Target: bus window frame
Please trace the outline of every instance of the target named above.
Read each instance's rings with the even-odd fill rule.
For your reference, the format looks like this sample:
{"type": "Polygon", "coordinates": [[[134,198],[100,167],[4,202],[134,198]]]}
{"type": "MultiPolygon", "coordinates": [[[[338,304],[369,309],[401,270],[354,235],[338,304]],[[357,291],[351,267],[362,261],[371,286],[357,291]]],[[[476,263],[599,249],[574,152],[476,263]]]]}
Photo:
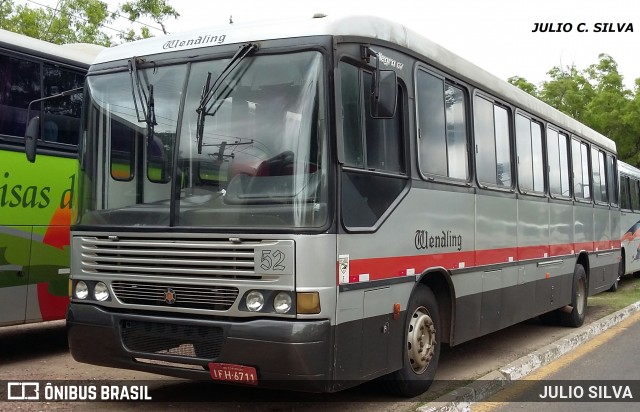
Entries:
{"type": "MultiPolygon", "coordinates": [[[[545,152],[547,181],[548,185],[548,195],[550,199],[566,201],[572,201],[574,200],[572,172],[571,141],[571,133],[552,123],[547,122],[544,129],[545,152]],[[548,137],[547,131],[550,129],[558,133],[558,136],[565,136],[567,143],[567,170],[569,182],[569,195],[565,195],[553,193],[552,194],[550,176],[551,170],[549,158],[548,137]]],[[[589,157],[589,168],[591,171],[590,158],[590,154],[589,157]]],[[[562,176],[560,176],[560,182],[562,182],[562,176]]],[[[560,167],[560,171],[562,171],[562,167],[560,167]]]]}
{"type": "MultiPolygon", "coordinates": [[[[596,200],[594,195],[593,198],[593,204],[601,206],[609,206],[610,202],[608,198],[609,196],[609,190],[607,178],[606,162],[607,158],[607,153],[600,147],[595,145],[591,145],[591,150],[593,154],[594,150],[598,155],[598,163],[600,167],[600,160],[604,160],[604,176],[601,176],[600,185],[600,192],[602,195],[602,190],[601,188],[604,180],[605,187],[605,191],[607,198],[604,200],[596,200]],[[601,154],[603,158],[600,157],[601,154]]],[[[593,156],[591,156],[591,176],[593,180],[593,156]]]]}
{"type": "Polygon", "coordinates": [[[526,111],[516,107],[513,117],[513,138],[515,154],[516,186],[519,194],[541,198],[545,198],[549,195],[548,172],[548,167],[546,157],[546,138],[545,134],[546,124],[543,120],[533,115],[526,111]],[[516,118],[519,115],[530,121],[530,123],[535,123],[540,126],[543,170],[543,192],[532,190],[533,191],[524,190],[521,188],[519,176],[518,147],[518,141],[516,123],[516,118]]]}
{"type": "MultiPolygon", "coordinates": [[[[413,73],[414,90],[415,148],[416,169],[422,180],[430,182],[436,182],[466,187],[471,187],[476,175],[475,170],[475,161],[474,156],[471,156],[471,148],[474,141],[472,137],[473,133],[473,117],[472,104],[473,94],[470,87],[466,84],[453,77],[430,66],[422,61],[418,61],[414,68],[413,73]],[[466,180],[445,175],[425,172],[421,166],[419,143],[419,117],[420,103],[418,99],[418,73],[421,71],[442,80],[445,89],[447,85],[458,88],[465,96],[464,106],[465,122],[466,155],[467,175],[466,180]]],[[[448,155],[448,146],[445,134],[445,148],[448,155]]],[[[445,112],[445,128],[446,126],[446,110],[445,112]]],[[[447,170],[449,167],[447,156],[447,170]]]]}
{"type": "Polygon", "coordinates": [[[515,187],[517,180],[517,175],[514,162],[515,155],[514,152],[515,147],[514,130],[514,115],[515,111],[513,106],[481,89],[476,88],[473,92],[470,99],[471,113],[471,117],[470,121],[472,130],[471,136],[472,144],[469,150],[473,152],[472,158],[474,181],[478,188],[485,190],[491,190],[506,193],[516,193],[515,187]],[[494,154],[496,154],[495,164],[497,173],[497,161],[495,127],[495,106],[506,109],[508,119],[507,120],[510,146],[509,150],[510,162],[510,169],[511,185],[502,187],[497,185],[486,182],[482,182],[479,180],[477,155],[478,151],[476,135],[475,118],[476,118],[475,101],[476,97],[486,100],[493,105],[494,138],[494,154]]]}
{"type": "Polygon", "coordinates": [[[577,202],[584,204],[594,204],[592,177],[591,171],[592,167],[591,162],[591,150],[593,145],[588,141],[584,139],[580,136],[575,134],[571,134],[569,138],[571,143],[575,141],[582,145],[586,145],[587,155],[588,178],[590,194],[589,198],[581,198],[576,196],[575,189],[575,177],[573,167],[574,156],[573,149],[573,145],[571,144],[571,151],[570,155],[572,164],[570,168],[570,176],[572,191],[573,199],[577,202]]]}

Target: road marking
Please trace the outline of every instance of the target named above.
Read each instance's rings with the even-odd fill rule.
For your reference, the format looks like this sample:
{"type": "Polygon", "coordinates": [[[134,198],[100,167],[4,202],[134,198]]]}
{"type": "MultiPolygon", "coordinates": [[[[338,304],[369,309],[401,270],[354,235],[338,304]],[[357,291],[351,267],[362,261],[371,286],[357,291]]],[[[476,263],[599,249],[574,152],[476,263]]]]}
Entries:
{"type": "Polygon", "coordinates": [[[593,351],[611,340],[617,335],[634,323],[640,321],[640,311],[636,313],[599,335],[594,337],[574,350],[562,356],[556,360],[540,368],[527,376],[517,385],[511,385],[485,400],[472,405],[473,412],[490,412],[499,407],[508,405],[511,399],[517,398],[520,394],[536,384],[536,382],[544,379],[585,355],[593,351]]]}

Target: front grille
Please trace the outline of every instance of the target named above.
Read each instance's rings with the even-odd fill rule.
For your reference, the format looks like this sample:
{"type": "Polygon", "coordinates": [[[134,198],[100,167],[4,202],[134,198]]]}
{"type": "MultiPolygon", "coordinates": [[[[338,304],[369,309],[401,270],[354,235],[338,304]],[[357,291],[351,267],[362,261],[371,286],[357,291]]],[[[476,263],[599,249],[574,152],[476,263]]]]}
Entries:
{"type": "Polygon", "coordinates": [[[212,360],[219,356],[224,338],[223,328],[216,327],[194,326],[125,320],[121,324],[121,334],[123,343],[128,350],[142,353],[159,354],[208,359],[212,360]]]}
{"type": "Polygon", "coordinates": [[[224,311],[230,309],[237,297],[239,292],[238,288],[229,286],[178,285],[154,283],[123,281],[113,281],[111,285],[116,298],[124,303],[129,304],[182,308],[224,311]],[[167,301],[167,297],[173,298],[167,301]]]}
{"type": "Polygon", "coordinates": [[[82,270],[89,273],[133,275],[188,275],[192,277],[204,277],[212,279],[249,279],[258,280],[262,277],[254,273],[254,248],[262,243],[258,241],[243,240],[238,242],[223,239],[215,240],[207,240],[186,238],[158,239],[128,236],[104,236],[92,237],[88,236],[81,239],[82,270]]]}

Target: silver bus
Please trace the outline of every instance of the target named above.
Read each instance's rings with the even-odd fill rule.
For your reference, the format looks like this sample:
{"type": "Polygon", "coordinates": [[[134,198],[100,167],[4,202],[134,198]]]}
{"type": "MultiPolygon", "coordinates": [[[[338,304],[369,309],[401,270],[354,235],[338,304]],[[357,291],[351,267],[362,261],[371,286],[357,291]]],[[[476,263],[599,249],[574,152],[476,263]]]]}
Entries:
{"type": "Polygon", "coordinates": [[[583,324],[588,296],[609,289],[617,279],[620,253],[616,147],[609,139],[397,23],[374,17],[330,17],[319,15],[307,20],[215,27],[122,45],[105,50],[90,68],[85,87],[84,128],[78,189],[78,218],[72,229],[72,296],[67,318],[71,352],[76,361],[187,378],[316,391],[338,391],[381,376],[399,394],[412,397],[427,390],[434,377],[442,345],[455,345],[536,316],[574,327],[583,324]]]}
{"type": "MultiPolygon", "coordinates": [[[[637,278],[640,274],[640,170],[626,163],[618,161],[620,193],[621,223],[621,263],[619,269],[619,277],[626,275],[632,274],[637,278]]],[[[617,283],[613,285],[613,290],[617,289],[617,283]]]]}

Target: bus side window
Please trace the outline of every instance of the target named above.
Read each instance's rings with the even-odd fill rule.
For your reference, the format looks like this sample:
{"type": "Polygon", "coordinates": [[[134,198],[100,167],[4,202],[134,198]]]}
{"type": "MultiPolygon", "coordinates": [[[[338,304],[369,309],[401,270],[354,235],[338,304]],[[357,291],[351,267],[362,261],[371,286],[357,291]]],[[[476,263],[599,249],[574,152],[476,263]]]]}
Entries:
{"type": "Polygon", "coordinates": [[[572,139],[572,153],[573,165],[574,187],[574,194],[577,200],[587,200],[591,199],[591,195],[589,174],[588,153],[588,147],[586,144],[575,139],[572,139]]]}
{"type": "MultiPolygon", "coordinates": [[[[44,124],[43,137],[45,141],[55,142],[72,145],[77,145],[80,125],[80,116],[82,104],[82,92],[43,101],[44,119],[44,124]]],[[[43,66],[43,73],[44,97],[52,96],[62,92],[82,87],[83,83],[83,76],[79,74],[45,63],[43,66]]]]}
{"type": "Polygon", "coordinates": [[[629,187],[629,177],[625,176],[620,176],[620,205],[622,209],[631,210],[631,205],[629,187]]]}
{"type": "Polygon", "coordinates": [[[421,172],[426,175],[435,175],[464,180],[468,180],[467,136],[466,119],[466,95],[462,89],[446,83],[442,78],[419,69],[416,79],[417,84],[418,130],[419,164],[421,172]]]}
{"type": "Polygon", "coordinates": [[[567,197],[571,195],[571,191],[569,181],[568,156],[568,135],[551,128],[547,128],[547,150],[549,169],[549,189],[551,195],[562,196],[567,197]]]}
{"type": "Polygon", "coordinates": [[[607,153],[607,182],[609,194],[609,203],[612,205],[618,205],[618,195],[617,191],[618,183],[617,181],[618,177],[618,172],[616,166],[617,163],[615,158],[611,155],[607,153]]]}
{"type": "Polygon", "coordinates": [[[630,193],[631,203],[631,209],[635,211],[639,211],[640,209],[640,190],[638,186],[638,180],[631,178],[629,178],[630,193]]]}
{"type": "Polygon", "coordinates": [[[509,136],[509,113],[506,109],[493,103],[486,99],[479,96],[475,96],[474,122],[475,126],[476,157],[478,181],[495,187],[512,188],[511,167],[511,140],[509,136]]]}
{"type": "Polygon", "coordinates": [[[516,114],[516,142],[519,186],[522,191],[527,192],[531,192],[544,193],[544,158],[542,142],[542,133],[540,124],[520,114],[516,114]]]}
{"type": "MultiPolygon", "coordinates": [[[[30,102],[41,97],[40,78],[40,64],[6,55],[0,55],[0,135],[5,135],[23,138],[28,123],[27,114],[27,108],[30,102]]],[[[38,105],[31,109],[30,115],[34,117],[39,115],[38,105]]]]}

